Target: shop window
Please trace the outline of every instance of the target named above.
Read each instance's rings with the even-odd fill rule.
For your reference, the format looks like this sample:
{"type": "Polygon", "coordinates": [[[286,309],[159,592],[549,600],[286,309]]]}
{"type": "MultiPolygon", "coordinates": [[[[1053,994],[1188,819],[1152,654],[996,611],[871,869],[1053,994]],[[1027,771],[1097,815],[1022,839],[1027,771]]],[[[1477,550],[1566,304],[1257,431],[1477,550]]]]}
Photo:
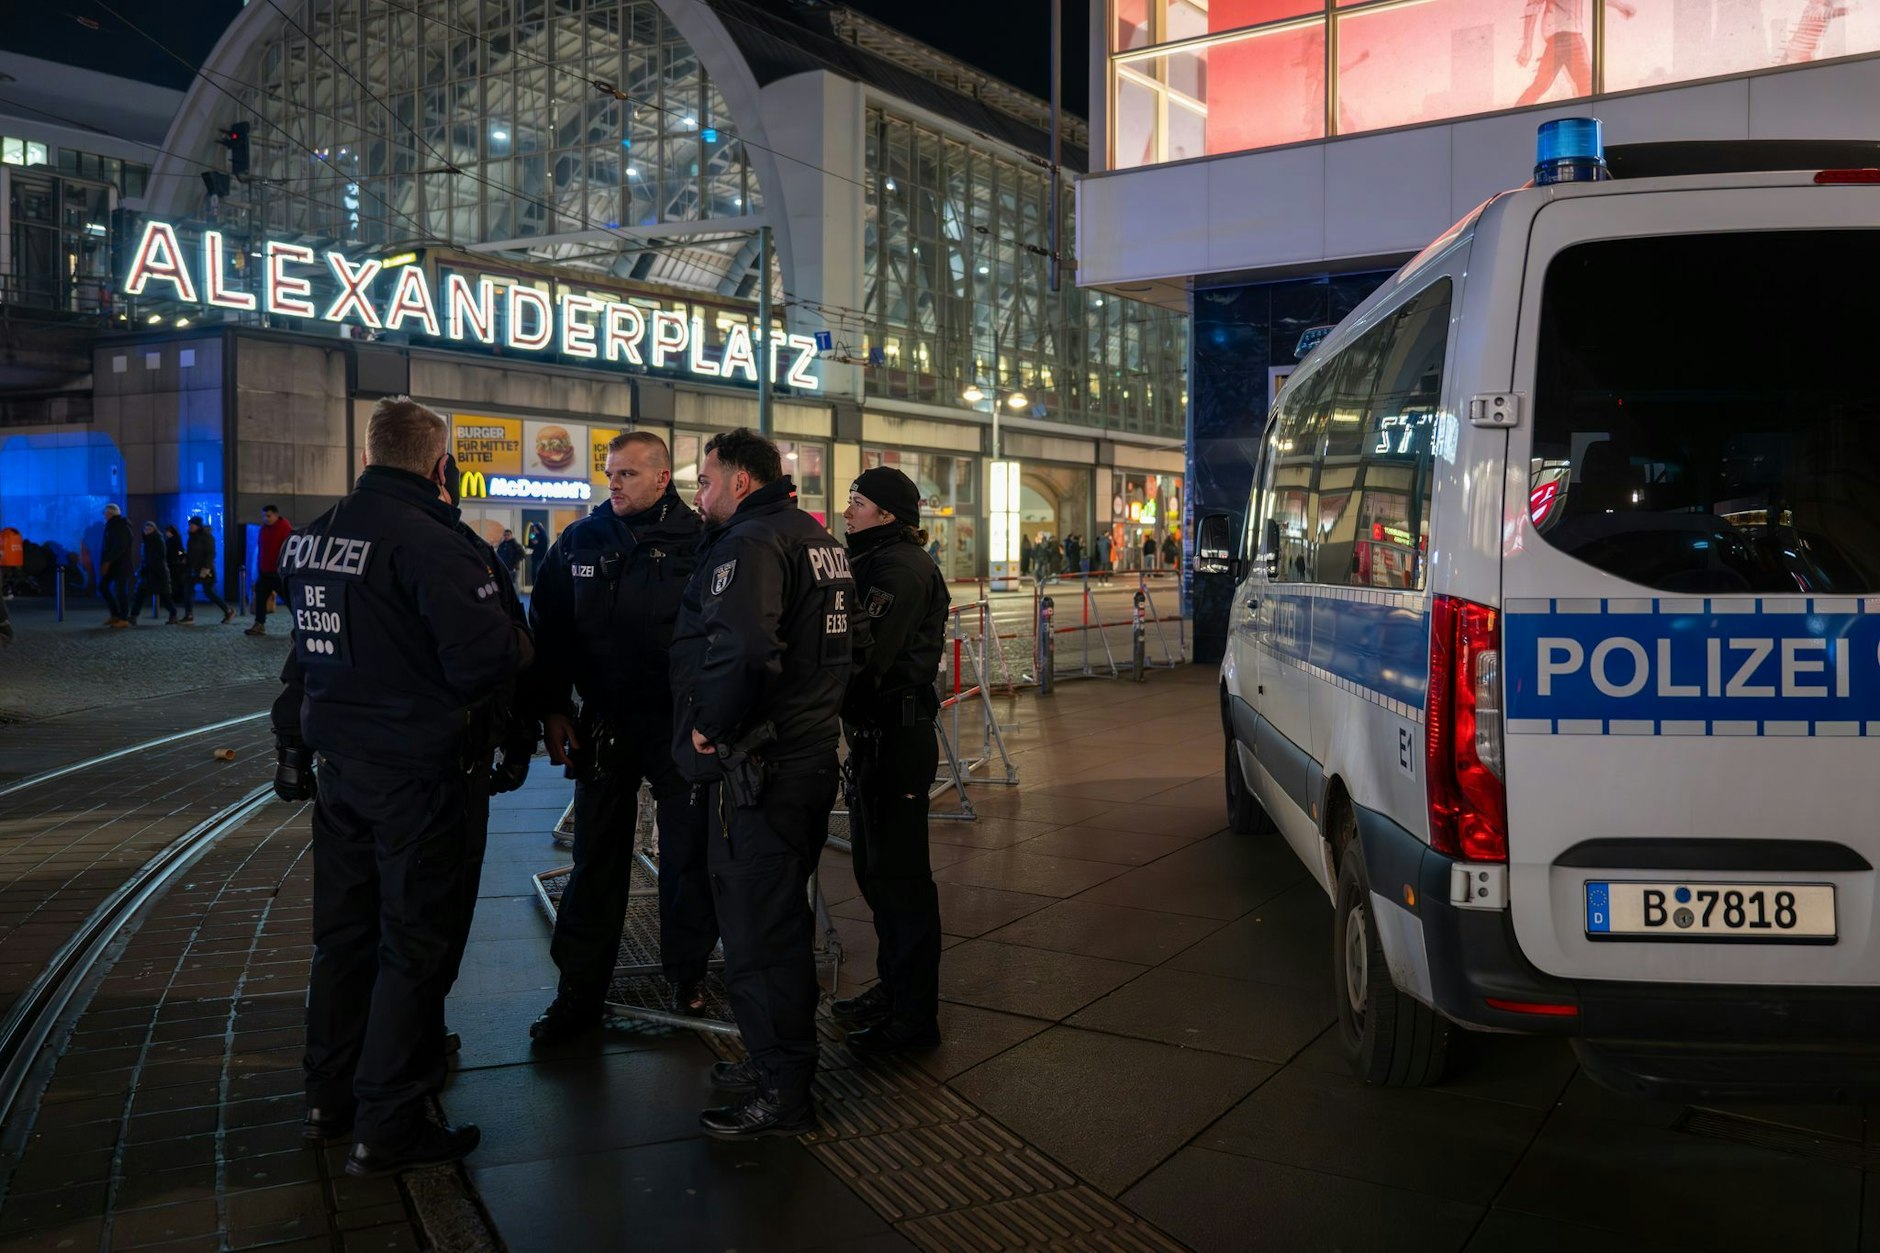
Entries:
{"type": "Polygon", "coordinates": [[[825,444],[779,440],[777,446],[781,455],[783,472],[792,477],[797,490],[798,506],[826,526],[829,522],[829,508],[825,478],[825,444]]]}
{"type": "Polygon", "coordinates": [[[1262,29],[1219,41],[1119,59],[1116,64],[1116,168],[1316,139],[1325,134],[1324,22],[1309,22],[1262,29]]]}
{"type": "Polygon", "coordinates": [[[48,146],[41,142],[9,137],[0,137],[0,163],[23,166],[39,166],[48,164],[48,146]]]}
{"type": "Polygon", "coordinates": [[[1841,0],[1792,0],[1781,15],[1770,15],[1755,5],[1731,4],[1704,7],[1605,0],[1604,83],[1606,90],[1628,90],[1667,82],[1721,76],[1880,50],[1880,9],[1841,0]]]}

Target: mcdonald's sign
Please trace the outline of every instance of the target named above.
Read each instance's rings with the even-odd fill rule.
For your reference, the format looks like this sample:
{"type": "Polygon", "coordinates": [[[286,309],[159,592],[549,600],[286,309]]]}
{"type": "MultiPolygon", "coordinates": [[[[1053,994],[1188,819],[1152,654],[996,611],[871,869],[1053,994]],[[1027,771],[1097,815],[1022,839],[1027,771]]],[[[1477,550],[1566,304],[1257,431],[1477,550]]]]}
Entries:
{"type": "Polygon", "coordinates": [[[584,480],[528,478],[504,475],[486,475],[483,471],[465,470],[461,473],[460,494],[462,499],[530,500],[548,502],[585,502],[591,499],[593,491],[591,484],[584,480]]]}

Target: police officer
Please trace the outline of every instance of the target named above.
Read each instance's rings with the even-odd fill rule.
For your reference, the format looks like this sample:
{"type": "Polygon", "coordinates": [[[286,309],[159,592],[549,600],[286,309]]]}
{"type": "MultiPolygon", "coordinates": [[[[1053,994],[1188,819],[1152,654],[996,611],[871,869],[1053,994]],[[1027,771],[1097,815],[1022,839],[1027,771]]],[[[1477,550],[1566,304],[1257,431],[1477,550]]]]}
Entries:
{"type": "Polygon", "coordinates": [[[453,473],[444,418],[404,397],[381,401],[368,421],[366,468],[349,496],[285,543],[280,562],[295,644],[273,716],[279,759],[275,789],[285,800],[307,799],[315,750],[321,756],[314,816],[314,954],[307,1005],[306,1134],[320,1140],[352,1134],[347,1173],[368,1176],[463,1158],[479,1141],[477,1128],[432,1125],[424,1106],[444,1080],[443,1003],[462,912],[468,813],[465,760],[484,746],[465,737],[477,711],[529,660],[530,642],[504,611],[498,572],[459,532],[448,485],[453,473]]]}
{"type": "Polygon", "coordinates": [[[849,619],[855,594],[846,553],[819,523],[800,509],[775,445],[745,429],[713,436],[704,447],[697,500],[708,527],[694,574],[685,590],[673,644],[676,760],[687,777],[710,781],[705,790],[711,884],[725,947],[727,988],[749,1058],[713,1067],[714,1085],[749,1095],[740,1104],[705,1111],[700,1121],[707,1134],[726,1140],[800,1134],[817,1126],[809,1092],[817,1056],[814,922],[806,891],[824,843],[836,791],[840,709],[851,666],[849,619]]]}
{"type": "Polygon", "coordinates": [[[574,868],[559,905],[551,953],[561,975],[556,999],[529,1030],[535,1044],[555,1044],[600,1026],[628,905],[640,783],[651,782],[656,804],[659,851],[660,949],[675,1011],[695,1015],[705,1008],[700,985],[718,936],[706,871],[705,811],[675,767],[669,649],[682,591],[692,571],[701,522],[673,488],[669,448],[657,434],[637,430],[614,437],[605,458],[610,498],[563,532],[537,574],[529,613],[541,656],[529,679],[545,721],[550,761],[571,767],[575,788],[574,868]],[[582,697],[578,721],[570,697],[571,689],[582,697]]]}
{"type": "MultiPolygon", "coordinates": [[[[466,836],[456,918],[446,968],[446,994],[457,981],[473,921],[488,840],[491,797],[519,789],[526,782],[530,759],[541,736],[537,718],[525,708],[515,681],[504,681],[490,700],[473,710],[466,731],[463,761],[466,796],[466,836]]],[[[454,525],[490,570],[500,572],[498,592],[505,614],[518,629],[527,632],[527,619],[513,576],[484,537],[459,517],[454,525]]],[[[453,506],[460,502],[459,476],[454,458],[448,459],[446,489],[453,506]]],[[[456,1053],[461,1045],[456,1033],[446,1029],[445,1053],[456,1053]]]]}
{"type": "Polygon", "coordinates": [[[935,688],[950,600],[943,575],[922,546],[917,485],[900,470],[885,466],[869,469],[853,482],[844,515],[857,599],[854,627],[855,665],[842,712],[850,750],[845,772],[856,880],[872,912],[878,941],[877,983],[857,997],[835,1002],[834,1013],[859,1027],[846,1041],[858,1053],[880,1053],[938,1044],[938,974],[942,942],[938,898],[932,877],[928,846],[929,791],[938,771],[938,750],[934,722],[939,703],[935,688]]]}

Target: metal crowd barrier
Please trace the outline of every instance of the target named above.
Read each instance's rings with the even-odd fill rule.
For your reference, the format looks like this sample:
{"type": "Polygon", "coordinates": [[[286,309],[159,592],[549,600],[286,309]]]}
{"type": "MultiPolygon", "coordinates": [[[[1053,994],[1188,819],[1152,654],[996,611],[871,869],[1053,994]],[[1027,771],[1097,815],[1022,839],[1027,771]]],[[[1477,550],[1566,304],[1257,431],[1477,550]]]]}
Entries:
{"type": "MultiPolygon", "coordinates": [[[[1143,681],[1149,669],[1175,669],[1182,661],[1171,645],[1145,571],[1137,571],[1137,586],[1131,594],[1130,617],[1106,621],[1097,605],[1087,570],[1079,579],[1080,622],[1064,626],[1055,597],[1045,593],[1041,583],[1034,593],[1035,650],[1034,655],[1036,682],[1040,690],[1048,693],[1059,678],[1122,678],[1125,672],[1111,647],[1108,630],[1126,628],[1131,630],[1131,652],[1127,674],[1136,681],[1143,681]],[[1067,672],[1059,669],[1058,638],[1074,634],[1081,638],[1081,660],[1075,669],[1067,672]],[[1107,673],[1094,665],[1090,638],[1094,632],[1103,653],[1107,673]],[[1162,655],[1161,660],[1150,659],[1148,637],[1152,628],[1162,655]]],[[[1178,615],[1176,620],[1181,641],[1181,655],[1186,653],[1185,623],[1178,615]]]]}

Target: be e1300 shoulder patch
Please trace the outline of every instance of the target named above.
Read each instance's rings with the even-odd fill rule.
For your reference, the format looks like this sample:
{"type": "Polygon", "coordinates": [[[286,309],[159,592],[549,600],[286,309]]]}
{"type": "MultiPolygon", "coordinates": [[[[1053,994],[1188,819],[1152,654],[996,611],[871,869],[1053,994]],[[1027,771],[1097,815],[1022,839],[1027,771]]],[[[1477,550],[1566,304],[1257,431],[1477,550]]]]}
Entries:
{"type": "Polygon", "coordinates": [[[730,586],[734,577],[737,563],[735,559],[715,567],[712,572],[710,588],[711,594],[715,596],[720,594],[730,586]]]}

